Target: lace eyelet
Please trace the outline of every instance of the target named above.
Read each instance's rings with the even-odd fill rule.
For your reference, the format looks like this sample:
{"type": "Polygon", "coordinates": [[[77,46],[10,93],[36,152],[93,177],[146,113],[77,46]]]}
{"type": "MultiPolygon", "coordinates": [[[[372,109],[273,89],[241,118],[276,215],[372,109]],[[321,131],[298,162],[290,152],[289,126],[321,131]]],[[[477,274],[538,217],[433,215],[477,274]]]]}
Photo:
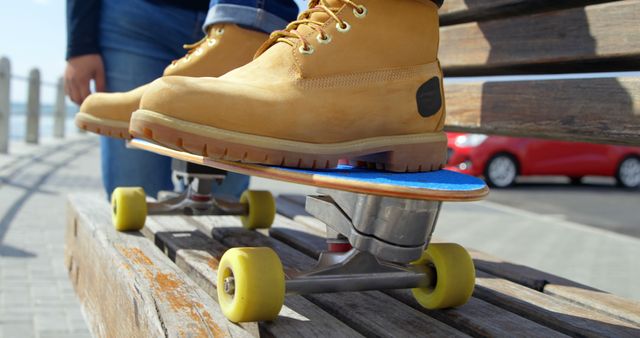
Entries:
{"type": "Polygon", "coordinates": [[[304,45],[301,45],[299,48],[299,52],[306,55],[309,55],[313,54],[315,50],[313,46],[312,45],[308,45],[306,49],[304,45]]]}
{"type": "Polygon", "coordinates": [[[201,55],[203,52],[201,48],[197,48],[199,49],[196,49],[195,54],[197,55],[201,55]]]}
{"type": "Polygon", "coordinates": [[[217,44],[217,40],[215,39],[207,39],[207,42],[208,46],[215,46],[213,45],[217,44]]]}
{"type": "Polygon", "coordinates": [[[189,62],[191,58],[191,55],[188,55],[183,59],[187,62],[189,62]]]}
{"type": "Polygon", "coordinates": [[[336,28],[339,32],[344,33],[348,32],[351,28],[351,26],[348,22],[344,21],[342,22],[344,25],[343,27],[340,22],[336,23],[336,28]]]}
{"type": "Polygon", "coordinates": [[[219,28],[216,30],[216,34],[218,35],[222,35],[224,32],[224,28],[219,28]]]}
{"type": "Polygon", "coordinates": [[[331,35],[327,34],[326,33],[324,39],[322,38],[322,34],[318,34],[316,37],[316,39],[319,43],[323,44],[327,44],[331,42],[332,40],[332,39],[331,35]]]}
{"type": "Polygon", "coordinates": [[[353,9],[353,13],[355,17],[360,19],[366,17],[366,16],[368,13],[368,11],[366,7],[362,5],[357,6],[359,7],[353,9]]]}

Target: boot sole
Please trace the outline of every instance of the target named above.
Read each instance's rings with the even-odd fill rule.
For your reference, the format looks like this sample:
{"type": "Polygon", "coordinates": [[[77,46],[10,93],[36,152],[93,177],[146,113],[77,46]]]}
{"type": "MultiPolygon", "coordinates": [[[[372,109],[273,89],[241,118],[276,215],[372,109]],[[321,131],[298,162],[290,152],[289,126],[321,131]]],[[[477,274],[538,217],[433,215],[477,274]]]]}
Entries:
{"type": "Polygon", "coordinates": [[[78,112],[76,115],[74,120],[77,127],[84,130],[94,133],[115,138],[126,139],[131,139],[132,137],[129,132],[129,123],[122,121],[98,118],[92,115],[82,112],[78,112]]]}
{"type": "Polygon", "coordinates": [[[441,169],[446,162],[447,138],[445,132],[371,138],[354,141],[329,144],[317,144],[285,140],[224,130],[177,119],[146,110],[138,110],[132,114],[129,131],[134,137],[145,139],[173,149],[203,156],[207,158],[299,168],[318,169],[335,168],[340,160],[347,160],[353,165],[397,172],[407,172],[430,171],[441,169]]]}

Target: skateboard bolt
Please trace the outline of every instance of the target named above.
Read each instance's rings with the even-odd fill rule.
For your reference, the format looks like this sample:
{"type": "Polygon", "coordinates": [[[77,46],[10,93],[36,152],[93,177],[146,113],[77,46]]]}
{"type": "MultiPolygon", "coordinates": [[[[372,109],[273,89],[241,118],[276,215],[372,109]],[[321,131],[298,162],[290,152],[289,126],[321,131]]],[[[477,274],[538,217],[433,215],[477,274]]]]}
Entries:
{"type": "Polygon", "coordinates": [[[235,281],[234,277],[228,277],[224,279],[224,283],[223,288],[226,294],[233,295],[235,291],[235,281]]]}

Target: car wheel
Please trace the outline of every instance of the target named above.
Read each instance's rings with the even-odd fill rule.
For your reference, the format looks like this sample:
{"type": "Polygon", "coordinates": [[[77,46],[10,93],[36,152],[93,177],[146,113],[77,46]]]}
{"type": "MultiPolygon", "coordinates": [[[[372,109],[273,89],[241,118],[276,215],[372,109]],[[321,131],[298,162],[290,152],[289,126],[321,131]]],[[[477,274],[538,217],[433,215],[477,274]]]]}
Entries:
{"type": "Polygon", "coordinates": [[[487,164],[485,170],[485,178],[488,184],[493,187],[502,188],[510,186],[514,184],[518,173],[518,167],[515,159],[511,156],[507,154],[500,154],[493,157],[487,164]]]}
{"type": "Polygon", "coordinates": [[[623,187],[630,188],[636,188],[640,187],[640,159],[636,157],[628,157],[620,163],[616,175],[618,185],[623,187]]]}

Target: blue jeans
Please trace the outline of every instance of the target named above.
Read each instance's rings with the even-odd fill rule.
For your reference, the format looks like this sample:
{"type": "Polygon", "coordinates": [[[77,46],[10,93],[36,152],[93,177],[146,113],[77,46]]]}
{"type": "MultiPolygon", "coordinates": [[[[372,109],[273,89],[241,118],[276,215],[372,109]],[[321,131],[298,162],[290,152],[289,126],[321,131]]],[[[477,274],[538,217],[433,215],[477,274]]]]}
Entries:
{"type": "MultiPolygon", "coordinates": [[[[185,53],[182,44],[199,40],[203,34],[201,29],[206,13],[157,5],[144,1],[118,0],[102,1],[102,15],[100,25],[100,38],[101,52],[105,68],[108,91],[117,92],[127,91],[152,81],[161,76],[164,69],[172,60],[182,57],[185,53]]],[[[171,176],[171,159],[148,152],[126,148],[124,140],[101,137],[102,169],[103,181],[108,197],[117,186],[142,186],[148,195],[156,196],[159,190],[173,190],[171,176]]],[[[249,179],[245,176],[230,173],[221,186],[213,190],[219,194],[238,196],[247,188],[249,179]]]]}
{"type": "Polygon", "coordinates": [[[212,24],[221,23],[232,23],[264,32],[269,33],[275,30],[284,29],[287,24],[295,19],[298,13],[298,6],[294,0],[210,0],[210,8],[206,18],[204,27],[212,24]]]}

